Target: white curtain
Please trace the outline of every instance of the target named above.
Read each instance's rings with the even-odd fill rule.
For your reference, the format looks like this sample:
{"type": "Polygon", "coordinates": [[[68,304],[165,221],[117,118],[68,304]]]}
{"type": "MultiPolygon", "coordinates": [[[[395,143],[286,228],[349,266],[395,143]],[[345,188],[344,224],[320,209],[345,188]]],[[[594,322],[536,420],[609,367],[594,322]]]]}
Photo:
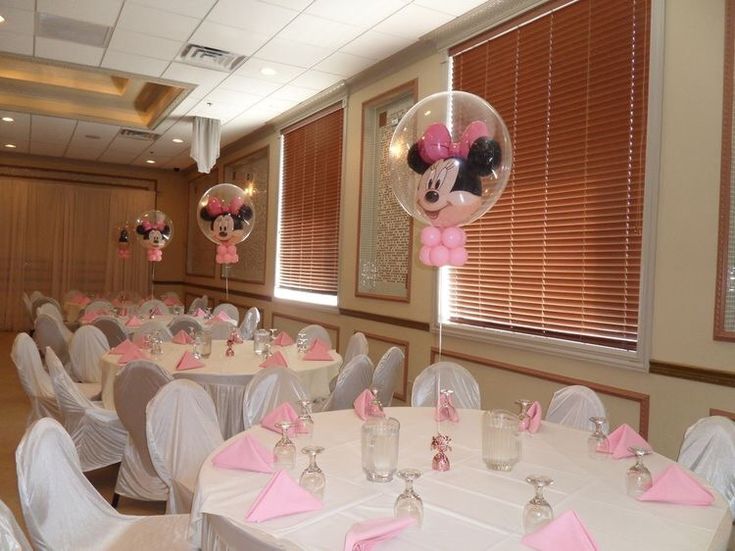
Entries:
{"type": "Polygon", "coordinates": [[[217,119],[213,119],[195,116],[193,122],[192,140],[190,154],[191,158],[197,162],[197,168],[200,173],[209,173],[220,154],[221,121],[217,119]]]}
{"type": "Polygon", "coordinates": [[[134,234],[130,234],[132,257],[124,261],[117,257],[117,240],[113,230],[115,225],[126,220],[133,223],[139,214],[154,207],[155,193],[149,190],[79,183],[77,184],[12,176],[0,176],[0,267],[0,330],[28,329],[21,299],[22,291],[39,290],[45,294],[59,298],[70,288],[99,292],[127,290],[145,292],[149,283],[148,268],[143,250],[136,246],[134,234]]]}

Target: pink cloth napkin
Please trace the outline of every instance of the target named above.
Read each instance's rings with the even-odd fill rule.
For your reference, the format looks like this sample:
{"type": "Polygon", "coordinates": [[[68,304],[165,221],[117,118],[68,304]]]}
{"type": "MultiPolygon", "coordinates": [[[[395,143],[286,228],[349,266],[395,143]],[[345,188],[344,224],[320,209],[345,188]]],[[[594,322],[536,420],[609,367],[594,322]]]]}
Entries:
{"type": "Polygon", "coordinates": [[[295,424],[287,432],[289,436],[293,436],[297,433],[303,433],[307,432],[305,428],[301,426],[298,420],[298,415],[291,404],[285,401],[263,417],[261,421],[261,426],[277,433],[281,435],[281,430],[274,425],[281,421],[288,421],[295,424]]]}
{"type": "Polygon", "coordinates": [[[355,400],[353,403],[354,410],[359,417],[364,420],[371,416],[379,415],[384,417],[384,413],[379,411],[375,413],[375,405],[373,404],[374,396],[370,390],[371,389],[365,389],[355,400]]]}
{"type": "Polygon", "coordinates": [[[287,361],[283,355],[280,351],[277,351],[259,365],[259,367],[263,368],[272,367],[288,367],[287,361]]]}
{"type": "Polygon", "coordinates": [[[200,318],[204,318],[206,317],[206,313],[203,309],[199,308],[195,311],[194,317],[200,318]]]}
{"type": "Polygon", "coordinates": [[[71,300],[72,303],[77,305],[84,306],[85,306],[91,302],[91,299],[90,299],[84,295],[80,294],[76,294],[71,300]]]}
{"type": "Polygon", "coordinates": [[[217,454],[212,461],[214,466],[221,468],[244,470],[267,473],[272,473],[274,460],[273,453],[265,448],[263,445],[248,434],[244,434],[217,454]]]}
{"type": "Polygon", "coordinates": [[[191,352],[187,350],[182,356],[178,363],[177,362],[176,370],[187,370],[199,368],[204,367],[205,364],[193,356],[191,352]]]}
{"type": "Polygon", "coordinates": [[[598,546],[582,522],[574,511],[569,510],[538,530],[522,538],[521,543],[539,551],[598,551],[598,546]]]}
{"type": "Polygon", "coordinates": [[[143,325],[143,321],[139,318],[136,316],[132,316],[126,323],[127,328],[128,327],[139,327],[143,325]]]}
{"type": "Polygon", "coordinates": [[[131,341],[126,339],[116,346],[110,350],[110,354],[123,354],[130,351],[135,350],[140,350],[140,348],[131,341]]]}
{"type": "Polygon", "coordinates": [[[122,354],[118,360],[118,365],[124,365],[131,361],[141,359],[149,359],[148,355],[137,347],[134,349],[130,349],[122,353],[122,354]]]}
{"type": "Polygon", "coordinates": [[[649,443],[644,439],[633,429],[628,424],[623,424],[608,435],[608,450],[599,449],[598,451],[612,454],[613,458],[617,459],[635,456],[629,449],[631,447],[636,447],[652,449],[649,443]]]}
{"type": "Polygon", "coordinates": [[[193,343],[192,337],[182,329],[172,338],[172,342],[179,344],[189,344],[193,343]]]}
{"type": "Polygon", "coordinates": [[[211,323],[215,323],[219,321],[224,322],[232,323],[234,320],[230,317],[228,316],[226,312],[222,311],[217,314],[217,315],[213,316],[209,322],[211,323]]]}
{"type": "Polygon", "coordinates": [[[257,497],[246,514],[246,520],[253,522],[261,522],[273,518],[299,513],[317,510],[322,508],[322,502],[305,489],[301,488],[297,482],[293,480],[285,470],[279,470],[271,479],[257,497]]]}
{"type": "Polygon", "coordinates": [[[285,332],[281,331],[276,337],[273,342],[274,345],[281,346],[288,346],[294,344],[294,340],[285,332]]]}
{"type": "Polygon", "coordinates": [[[413,517],[403,516],[398,518],[388,517],[368,520],[353,524],[345,536],[344,551],[369,551],[378,543],[395,537],[416,521],[413,517]]]}
{"type": "Polygon", "coordinates": [[[80,321],[83,323],[90,323],[94,321],[95,319],[101,315],[99,311],[95,311],[91,312],[86,312],[81,316],[80,321]]]}
{"type": "Polygon", "coordinates": [[[668,467],[665,471],[656,477],[651,488],[637,498],[642,501],[653,501],[688,505],[707,506],[714,502],[714,496],[696,480],[683,469],[675,463],[668,467]]]}
{"type": "Polygon", "coordinates": [[[317,339],[312,344],[308,350],[303,357],[304,360],[317,361],[330,361],[333,359],[329,351],[329,346],[321,340],[317,339]]]}
{"type": "Polygon", "coordinates": [[[440,394],[435,410],[435,421],[443,421],[448,420],[452,422],[459,422],[459,417],[458,413],[452,402],[451,396],[447,396],[440,394]]]}
{"type": "Polygon", "coordinates": [[[542,418],[542,407],[538,401],[534,401],[527,411],[529,419],[524,420],[521,424],[521,430],[530,432],[531,433],[536,433],[540,426],[542,418]]]}
{"type": "Polygon", "coordinates": [[[171,306],[175,306],[180,304],[180,300],[176,297],[168,296],[163,301],[165,305],[171,307],[171,306]]]}

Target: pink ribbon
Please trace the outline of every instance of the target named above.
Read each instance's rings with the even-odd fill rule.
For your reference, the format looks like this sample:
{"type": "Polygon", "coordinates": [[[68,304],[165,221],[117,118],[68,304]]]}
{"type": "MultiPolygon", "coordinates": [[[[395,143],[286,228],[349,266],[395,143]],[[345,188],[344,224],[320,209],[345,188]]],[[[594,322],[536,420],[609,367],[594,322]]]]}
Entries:
{"type": "Polygon", "coordinates": [[[243,204],[243,198],[236,196],[230,202],[227,206],[224,201],[217,197],[210,197],[207,203],[206,208],[209,215],[213,217],[228,213],[234,215],[238,213],[243,204]]]}
{"type": "Polygon", "coordinates": [[[144,221],[143,221],[142,225],[145,231],[149,231],[155,229],[161,231],[163,231],[166,225],[164,221],[152,223],[150,221],[146,220],[144,221]]]}
{"type": "Polygon", "coordinates": [[[490,132],[486,124],[481,121],[474,121],[468,125],[461,137],[459,142],[452,142],[450,132],[443,123],[435,123],[430,125],[419,140],[419,152],[422,159],[427,163],[432,164],[436,161],[452,157],[467,158],[471,146],[479,137],[490,137],[490,132]]]}

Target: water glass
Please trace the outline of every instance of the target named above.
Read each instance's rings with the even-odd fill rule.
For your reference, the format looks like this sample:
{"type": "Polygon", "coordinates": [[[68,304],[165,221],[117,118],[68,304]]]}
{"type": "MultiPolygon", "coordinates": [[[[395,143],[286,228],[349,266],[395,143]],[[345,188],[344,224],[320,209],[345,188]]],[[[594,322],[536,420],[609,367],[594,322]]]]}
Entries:
{"type": "Polygon", "coordinates": [[[309,464],[300,476],[300,486],[308,491],[317,498],[323,499],[326,483],[326,477],[323,472],[318,466],[316,462],[317,455],[323,452],[324,448],[320,446],[307,446],[302,449],[302,453],[309,455],[309,464]]]}
{"type": "Polygon", "coordinates": [[[387,482],[391,480],[397,469],[399,442],[400,422],[394,418],[376,417],[370,416],[362,426],[361,437],[362,467],[369,481],[378,482],[387,482]]]}
{"type": "Polygon", "coordinates": [[[626,472],[626,486],[627,494],[632,497],[637,498],[651,488],[652,484],[652,476],[649,470],[642,462],[644,456],[651,453],[651,450],[637,447],[630,447],[629,450],[636,456],[636,463],[626,472]]]}
{"type": "Polygon", "coordinates": [[[534,532],[542,527],[554,518],[553,509],[543,496],[543,488],[553,484],[553,480],[548,477],[537,475],[531,475],[526,477],[526,481],[534,487],[535,495],[526,505],[523,512],[523,527],[526,534],[534,532]]]}
{"type": "Polygon", "coordinates": [[[482,443],[483,459],[488,467],[493,470],[504,471],[510,471],[521,458],[521,441],[519,433],[519,421],[517,415],[509,411],[496,409],[484,412],[482,423],[482,443]]]}
{"type": "Polygon", "coordinates": [[[265,329],[259,329],[255,331],[254,338],[254,351],[256,355],[261,356],[265,354],[266,347],[270,342],[270,332],[265,329]]]}
{"type": "Polygon", "coordinates": [[[293,468],[294,466],[296,448],[292,441],[288,438],[288,431],[291,427],[292,423],[288,421],[280,421],[274,425],[281,430],[281,438],[274,446],[275,465],[282,468],[293,468]]]}
{"type": "Polygon", "coordinates": [[[421,476],[421,471],[413,468],[402,469],[397,472],[397,476],[405,481],[405,490],[397,497],[394,507],[394,517],[399,518],[405,516],[413,517],[416,521],[416,526],[420,528],[423,518],[423,502],[421,498],[415,491],[413,487],[413,482],[421,476]]]}
{"type": "Polygon", "coordinates": [[[202,336],[201,355],[203,358],[207,358],[211,355],[212,339],[212,333],[210,329],[206,328],[202,332],[202,336]]]}
{"type": "Polygon", "coordinates": [[[603,460],[608,458],[608,454],[609,444],[607,436],[604,429],[605,424],[607,421],[605,417],[590,417],[590,421],[595,425],[595,428],[588,438],[587,443],[587,448],[589,457],[599,460],[603,460]]]}

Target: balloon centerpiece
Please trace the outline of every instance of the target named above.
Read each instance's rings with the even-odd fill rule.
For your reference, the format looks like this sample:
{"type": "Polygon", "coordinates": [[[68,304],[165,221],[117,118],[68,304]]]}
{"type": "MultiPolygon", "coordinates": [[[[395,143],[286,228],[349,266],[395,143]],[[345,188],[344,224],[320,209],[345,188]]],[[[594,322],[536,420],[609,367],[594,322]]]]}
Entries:
{"type": "Polygon", "coordinates": [[[199,202],[198,225],[203,234],[211,241],[217,244],[216,263],[228,265],[236,263],[240,260],[235,246],[250,235],[254,226],[254,212],[253,203],[243,189],[233,184],[224,183],[214,186],[205,192],[199,202]]]}
{"type": "Polygon", "coordinates": [[[440,267],[445,265],[462,266],[467,260],[465,232],[459,227],[475,221],[493,206],[505,188],[512,164],[512,148],[508,131],[503,121],[490,104],[475,95],[464,92],[443,92],[428,97],[414,105],[402,118],[392,136],[389,151],[392,189],[402,207],[411,216],[429,225],[421,231],[422,247],[418,258],[426,265],[440,267]]]}
{"type": "Polygon", "coordinates": [[[116,244],[117,255],[120,259],[125,260],[129,259],[131,256],[129,230],[128,223],[125,222],[118,225],[114,230],[114,237],[116,244]]]}
{"type": "Polygon", "coordinates": [[[149,210],[140,215],[136,222],[136,235],[138,243],[146,250],[148,262],[161,262],[163,254],[163,249],[168,246],[173,236],[173,225],[171,220],[164,212],[157,210],[149,210]]]}

